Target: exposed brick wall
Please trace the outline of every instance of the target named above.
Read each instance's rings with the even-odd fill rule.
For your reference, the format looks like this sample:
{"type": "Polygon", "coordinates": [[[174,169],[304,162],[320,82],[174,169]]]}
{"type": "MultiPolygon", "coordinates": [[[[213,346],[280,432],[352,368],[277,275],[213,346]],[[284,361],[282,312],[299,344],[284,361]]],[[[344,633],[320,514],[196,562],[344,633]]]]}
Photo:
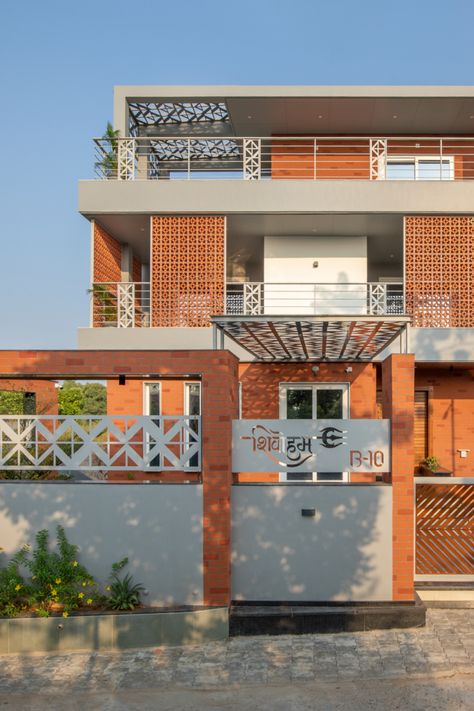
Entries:
{"type": "Polygon", "coordinates": [[[376,417],[376,368],[374,364],[351,364],[352,373],[345,373],[346,363],[319,363],[319,373],[313,374],[312,369],[313,363],[240,363],[239,368],[239,379],[242,384],[242,418],[279,418],[279,384],[285,382],[305,382],[318,383],[322,382],[343,383],[350,383],[350,411],[351,417],[367,418],[376,417]]]}
{"type": "MultiPolygon", "coordinates": [[[[156,380],[127,379],[124,386],[119,384],[117,379],[107,380],[107,414],[140,415],[145,413],[145,383],[160,382],[161,400],[161,415],[179,416],[184,414],[185,382],[190,382],[185,379],[173,380],[166,379],[156,380]]],[[[148,480],[172,483],[187,481],[201,481],[199,473],[174,471],[162,472],[134,472],[132,478],[129,472],[109,472],[109,481],[131,480],[138,481],[148,480]]]]}
{"type": "Polygon", "coordinates": [[[392,461],[392,471],[391,476],[393,503],[392,523],[393,527],[393,600],[414,600],[414,492],[413,469],[414,448],[413,444],[414,424],[414,355],[391,355],[382,364],[382,397],[383,417],[391,419],[392,461]]]}
{"type": "Polygon", "coordinates": [[[134,254],[133,258],[132,271],[132,281],[136,282],[140,282],[142,281],[141,274],[141,263],[140,259],[136,256],[134,254]]]}
{"type": "Polygon", "coordinates": [[[225,217],[198,216],[161,217],[156,216],[152,218],[152,243],[151,256],[152,325],[167,327],[183,326],[196,327],[209,326],[211,315],[223,313],[225,288],[225,217]]]}
{"type": "MultiPolygon", "coordinates": [[[[103,376],[107,374],[142,374],[152,373],[171,374],[200,373],[202,380],[202,427],[203,455],[202,470],[203,492],[203,540],[204,604],[212,606],[227,605],[230,601],[230,553],[231,433],[232,421],[238,414],[237,396],[238,366],[237,358],[227,351],[189,351],[0,351],[0,373],[23,373],[25,378],[34,373],[54,373],[59,376],[69,374],[78,377],[103,376]]],[[[135,387],[130,385],[126,394],[115,393],[117,408],[122,400],[122,408],[137,407],[142,391],[139,379],[135,387]]]]}
{"type": "Polygon", "coordinates": [[[58,398],[57,389],[54,382],[50,380],[6,379],[0,381],[0,391],[8,391],[28,393],[34,393],[36,401],[36,414],[41,415],[54,415],[58,414],[58,398]]]}
{"type": "Polygon", "coordinates": [[[431,450],[429,454],[434,456],[439,460],[441,469],[453,472],[453,476],[473,476],[474,472],[474,384],[473,371],[454,367],[453,370],[428,368],[417,366],[415,383],[417,387],[429,387],[429,411],[431,439],[431,450]],[[467,457],[462,459],[459,455],[458,449],[471,449],[467,457]]]}
{"type": "MultiPolygon", "coordinates": [[[[319,372],[315,375],[312,371],[313,363],[241,363],[239,367],[239,379],[242,384],[242,418],[247,419],[279,419],[279,385],[283,382],[333,382],[350,383],[350,416],[354,418],[376,418],[376,364],[352,364],[352,373],[345,373],[346,363],[319,363],[319,372]]],[[[278,482],[278,473],[242,473],[235,477],[239,482],[270,481],[278,482]]],[[[369,475],[365,480],[372,481],[374,477],[369,475]]],[[[361,480],[356,476],[353,481],[361,480]]]]}
{"type": "Polygon", "coordinates": [[[408,216],[405,220],[405,283],[407,312],[412,315],[414,327],[474,327],[474,218],[446,216],[438,217],[408,216]]]}
{"type": "Polygon", "coordinates": [[[121,244],[95,221],[94,226],[93,255],[93,282],[121,282],[121,244]]]}

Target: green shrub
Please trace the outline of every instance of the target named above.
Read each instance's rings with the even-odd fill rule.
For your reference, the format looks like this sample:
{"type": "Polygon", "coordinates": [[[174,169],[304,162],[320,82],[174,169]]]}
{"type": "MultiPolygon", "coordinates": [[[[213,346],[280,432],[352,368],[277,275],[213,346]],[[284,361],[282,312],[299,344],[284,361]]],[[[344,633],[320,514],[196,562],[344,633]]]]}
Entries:
{"type": "Polygon", "coordinates": [[[427,456],[422,462],[425,466],[429,470],[434,472],[438,470],[439,466],[439,460],[434,456],[427,456]]]}
{"type": "Polygon", "coordinates": [[[56,529],[57,543],[57,551],[49,551],[49,535],[46,529],[39,531],[36,536],[36,545],[30,557],[26,557],[25,564],[31,575],[31,595],[39,609],[50,610],[56,606],[62,607],[66,615],[71,611],[85,605],[90,605],[94,603],[93,590],[97,587],[94,579],[85,567],[78,562],[78,546],[70,543],[67,539],[63,526],[58,525],[56,529]]]}
{"type": "Polygon", "coordinates": [[[49,550],[49,533],[45,528],[36,534],[34,547],[25,546],[13,556],[7,566],[0,569],[0,616],[14,617],[22,612],[33,611],[38,617],[47,617],[53,612],[61,612],[65,618],[72,611],[93,606],[104,606],[118,610],[132,610],[140,604],[140,594],[144,589],[142,585],[135,583],[130,573],[121,578],[120,573],[128,563],[127,557],[112,565],[112,570],[107,588],[108,597],[101,593],[95,581],[88,571],[78,560],[78,546],[69,542],[63,527],[59,525],[56,528],[57,545],[55,550],[49,550]]]}
{"type": "Polygon", "coordinates": [[[0,615],[13,616],[24,610],[33,609],[38,616],[47,616],[53,611],[61,611],[65,617],[73,610],[102,601],[104,596],[96,594],[96,583],[86,568],[77,561],[78,547],[68,541],[63,527],[58,525],[56,529],[57,541],[57,551],[49,551],[49,532],[45,529],[37,532],[34,549],[25,546],[15,554],[7,566],[0,570],[0,615]],[[19,569],[25,569],[29,574],[29,578],[26,582],[19,569]]]}
{"type": "Polygon", "coordinates": [[[29,588],[20,572],[20,566],[24,563],[28,550],[26,546],[14,555],[6,567],[0,569],[0,615],[10,617],[14,617],[29,606],[30,602],[30,593],[29,588]]]}
{"type": "Polygon", "coordinates": [[[110,584],[107,588],[110,592],[108,603],[111,609],[122,610],[132,610],[140,604],[140,594],[144,589],[143,585],[134,582],[132,577],[129,573],[122,578],[119,577],[119,573],[128,563],[128,558],[125,558],[120,561],[112,565],[112,573],[110,577],[110,584]]]}

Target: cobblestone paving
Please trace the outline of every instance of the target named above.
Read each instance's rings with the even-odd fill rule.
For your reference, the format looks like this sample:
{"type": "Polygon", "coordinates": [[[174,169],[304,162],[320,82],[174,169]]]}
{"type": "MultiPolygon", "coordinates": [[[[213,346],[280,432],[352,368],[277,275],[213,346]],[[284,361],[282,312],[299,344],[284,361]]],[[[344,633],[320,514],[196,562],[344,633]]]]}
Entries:
{"type": "Polygon", "coordinates": [[[168,687],[214,688],[232,685],[269,684],[305,681],[332,681],[368,678],[403,678],[444,673],[474,673],[474,610],[433,609],[428,611],[427,628],[323,635],[243,637],[197,646],[136,650],[118,653],[74,653],[63,655],[28,655],[0,656],[0,697],[7,692],[61,693],[79,691],[106,691],[168,687]]]}

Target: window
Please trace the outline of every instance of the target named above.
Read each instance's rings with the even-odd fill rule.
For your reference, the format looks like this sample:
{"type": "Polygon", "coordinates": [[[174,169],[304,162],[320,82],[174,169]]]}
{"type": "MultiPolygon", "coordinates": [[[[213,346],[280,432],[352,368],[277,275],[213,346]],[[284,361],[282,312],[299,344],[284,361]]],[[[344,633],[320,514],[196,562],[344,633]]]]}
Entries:
{"type": "MultiPolygon", "coordinates": [[[[160,383],[145,383],[145,414],[151,416],[159,417],[161,414],[161,388],[160,383]]],[[[149,466],[154,467],[160,467],[160,455],[158,454],[149,461],[149,466]]],[[[153,446],[154,442],[150,439],[150,435],[147,435],[147,448],[148,450],[153,446]]]]}
{"type": "Polygon", "coordinates": [[[410,156],[404,157],[388,157],[386,168],[386,180],[454,180],[454,166],[453,157],[419,156],[410,156]]]}
{"type": "MultiPolygon", "coordinates": [[[[284,383],[280,385],[280,417],[286,419],[347,419],[349,415],[349,385],[345,383],[284,383]]],[[[290,482],[347,482],[349,478],[348,472],[281,472],[279,481],[290,482]]]]}
{"type": "MultiPolygon", "coordinates": [[[[185,415],[190,416],[201,416],[201,384],[198,382],[189,382],[185,384],[185,415]]],[[[192,432],[199,433],[199,421],[196,419],[190,419],[189,426],[192,432]]],[[[199,467],[199,456],[196,452],[190,459],[189,464],[190,467],[199,467]]],[[[187,441],[189,444],[189,435],[187,441]]]]}

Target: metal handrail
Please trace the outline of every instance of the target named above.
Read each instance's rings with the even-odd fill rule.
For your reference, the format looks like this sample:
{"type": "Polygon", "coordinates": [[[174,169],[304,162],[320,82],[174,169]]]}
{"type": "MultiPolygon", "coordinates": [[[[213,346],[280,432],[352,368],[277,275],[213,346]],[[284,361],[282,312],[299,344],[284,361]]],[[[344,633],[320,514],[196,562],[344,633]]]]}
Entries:
{"type": "Polygon", "coordinates": [[[90,288],[91,302],[91,327],[143,327],[150,326],[151,297],[150,282],[94,282],[90,288]]]}
{"type": "Polygon", "coordinates": [[[99,178],[124,180],[151,179],[238,179],[251,180],[274,179],[304,179],[321,180],[332,179],[383,180],[474,180],[474,137],[464,136],[404,136],[369,137],[365,136],[282,136],[260,137],[212,136],[146,136],[148,137],[93,138],[96,152],[95,168],[99,178]]]}
{"type": "Polygon", "coordinates": [[[402,282],[365,282],[343,283],[280,283],[258,282],[226,282],[226,315],[303,314],[309,315],[326,314],[405,315],[404,289],[402,282]]]}

